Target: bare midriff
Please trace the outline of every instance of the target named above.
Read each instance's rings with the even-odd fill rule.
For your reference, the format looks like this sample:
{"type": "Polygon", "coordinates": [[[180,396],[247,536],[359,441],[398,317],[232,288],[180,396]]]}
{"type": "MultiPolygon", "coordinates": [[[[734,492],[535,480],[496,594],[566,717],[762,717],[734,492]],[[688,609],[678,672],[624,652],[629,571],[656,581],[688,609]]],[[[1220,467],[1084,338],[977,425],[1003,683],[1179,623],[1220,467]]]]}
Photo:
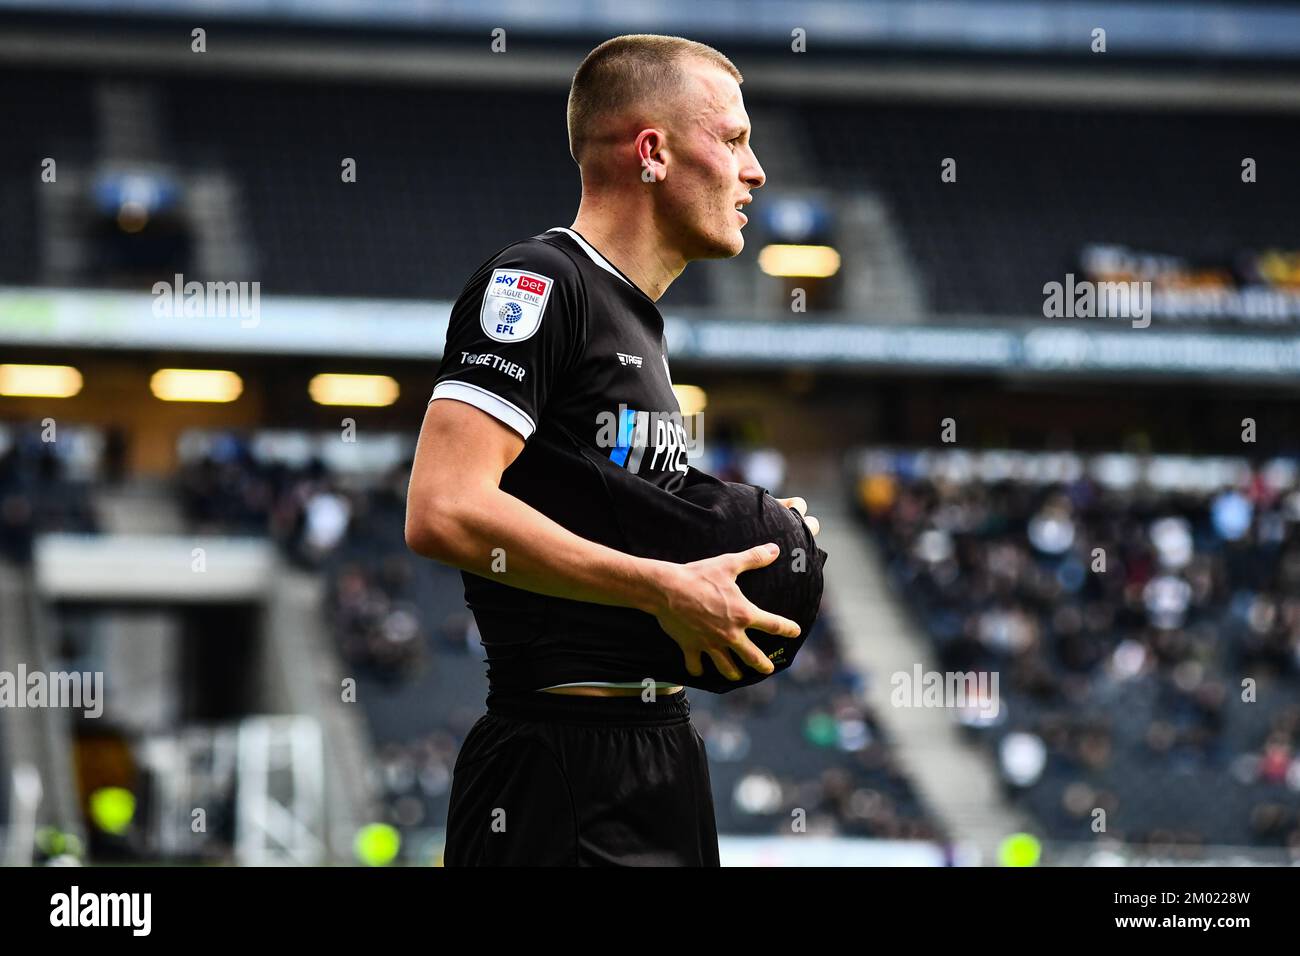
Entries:
{"type": "MultiPolygon", "coordinates": [[[[569,687],[565,688],[547,688],[542,692],[586,696],[634,696],[644,693],[642,688],[585,687],[584,687],[569,687]]],[[[681,685],[660,689],[655,693],[662,694],[674,694],[680,692],[685,688],[681,685]]]]}

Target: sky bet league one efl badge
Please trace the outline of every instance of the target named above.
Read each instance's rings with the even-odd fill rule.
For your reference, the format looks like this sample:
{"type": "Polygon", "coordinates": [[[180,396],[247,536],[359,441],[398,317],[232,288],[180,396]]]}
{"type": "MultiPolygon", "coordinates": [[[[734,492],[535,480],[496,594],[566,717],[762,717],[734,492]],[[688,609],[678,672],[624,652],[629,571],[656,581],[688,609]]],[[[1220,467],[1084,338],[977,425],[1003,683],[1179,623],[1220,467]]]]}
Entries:
{"type": "Polygon", "coordinates": [[[482,328],[489,337],[499,342],[519,342],[530,338],[538,329],[554,281],[550,278],[526,271],[510,269],[498,269],[493,272],[486,289],[480,315],[482,328]]]}

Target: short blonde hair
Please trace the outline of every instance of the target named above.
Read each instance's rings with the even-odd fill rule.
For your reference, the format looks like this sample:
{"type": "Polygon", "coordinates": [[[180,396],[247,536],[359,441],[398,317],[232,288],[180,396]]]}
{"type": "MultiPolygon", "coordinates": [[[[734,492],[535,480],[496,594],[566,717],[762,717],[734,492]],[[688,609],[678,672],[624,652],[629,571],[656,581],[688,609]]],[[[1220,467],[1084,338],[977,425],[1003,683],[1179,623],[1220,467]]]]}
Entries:
{"type": "Polygon", "coordinates": [[[596,128],[602,118],[617,114],[652,97],[661,98],[681,88],[685,81],[682,61],[696,59],[716,66],[729,74],[739,83],[744,82],[741,73],[727,57],[708,45],[676,36],[635,34],[616,37],[602,43],[590,52],[579,67],[573,79],[567,107],[567,121],[571,156],[581,165],[584,150],[596,136],[596,128]]]}

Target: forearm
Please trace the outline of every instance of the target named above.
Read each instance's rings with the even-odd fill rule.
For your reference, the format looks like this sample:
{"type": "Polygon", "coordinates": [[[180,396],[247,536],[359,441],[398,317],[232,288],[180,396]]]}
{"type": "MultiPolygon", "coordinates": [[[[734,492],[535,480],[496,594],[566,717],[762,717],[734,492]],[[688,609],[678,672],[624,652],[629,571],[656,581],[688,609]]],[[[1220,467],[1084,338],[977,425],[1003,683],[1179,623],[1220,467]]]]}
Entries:
{"type": "Polygon", "coordinates": [[[508,585],[541,594],[606,605],[630,607],[651,612],[660,606],[666,579],[676,565],[630,555],[580,537],[517,498],[495,487],[463,490],[461,496],[441,503],[431,516],[429,533],[420,539],[427,544],[418,549],[423,555],[508,585]]]}

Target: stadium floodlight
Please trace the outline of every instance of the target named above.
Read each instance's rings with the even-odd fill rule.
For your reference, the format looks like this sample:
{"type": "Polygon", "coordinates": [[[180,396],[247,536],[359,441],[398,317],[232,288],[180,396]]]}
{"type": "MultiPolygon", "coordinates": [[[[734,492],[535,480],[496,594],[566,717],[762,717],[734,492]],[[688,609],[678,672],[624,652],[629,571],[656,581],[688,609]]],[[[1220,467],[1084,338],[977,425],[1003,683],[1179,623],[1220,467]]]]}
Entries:
{"type": "Polygon", "coordinates": [[[221,403],[235,401],[243,392],[243,382],[239,375],[227,370],[163,368],[155,372],[151,378],[150,387],[154,396],[162,401],[181,402],[204,402],[221,403]]]}
{"type": "Polygon", "coordinates": [[[386,375],[323,373],[312,377],[308,387],[310,397],[316,404],[332,406],[378,407],[391,405],[397,400],[400,390],[396,380],[386,375]]]}
{"type": "Polygon", "coordinates": [[[827,278],[836,274],[841,267],[841,257],[837,250],[830,246],[820,245],[772,244],[761,249],[758,259],[759,267],[765,274],[778,277],[827,278]]]}
{"type": "Polygon", "coordinates": [[[81,391],[84,378],[75,367],[57,365],[0,364],[0,395],[11,397],[65,398],[74,396],[81,391]]]}
{"type": "Polygon", "coordinates": [[[673,389],[683,416],[690,416],[702,412],[707,406],[707,394],[702,387],[692,385],[674,384],[673,389]]]}

